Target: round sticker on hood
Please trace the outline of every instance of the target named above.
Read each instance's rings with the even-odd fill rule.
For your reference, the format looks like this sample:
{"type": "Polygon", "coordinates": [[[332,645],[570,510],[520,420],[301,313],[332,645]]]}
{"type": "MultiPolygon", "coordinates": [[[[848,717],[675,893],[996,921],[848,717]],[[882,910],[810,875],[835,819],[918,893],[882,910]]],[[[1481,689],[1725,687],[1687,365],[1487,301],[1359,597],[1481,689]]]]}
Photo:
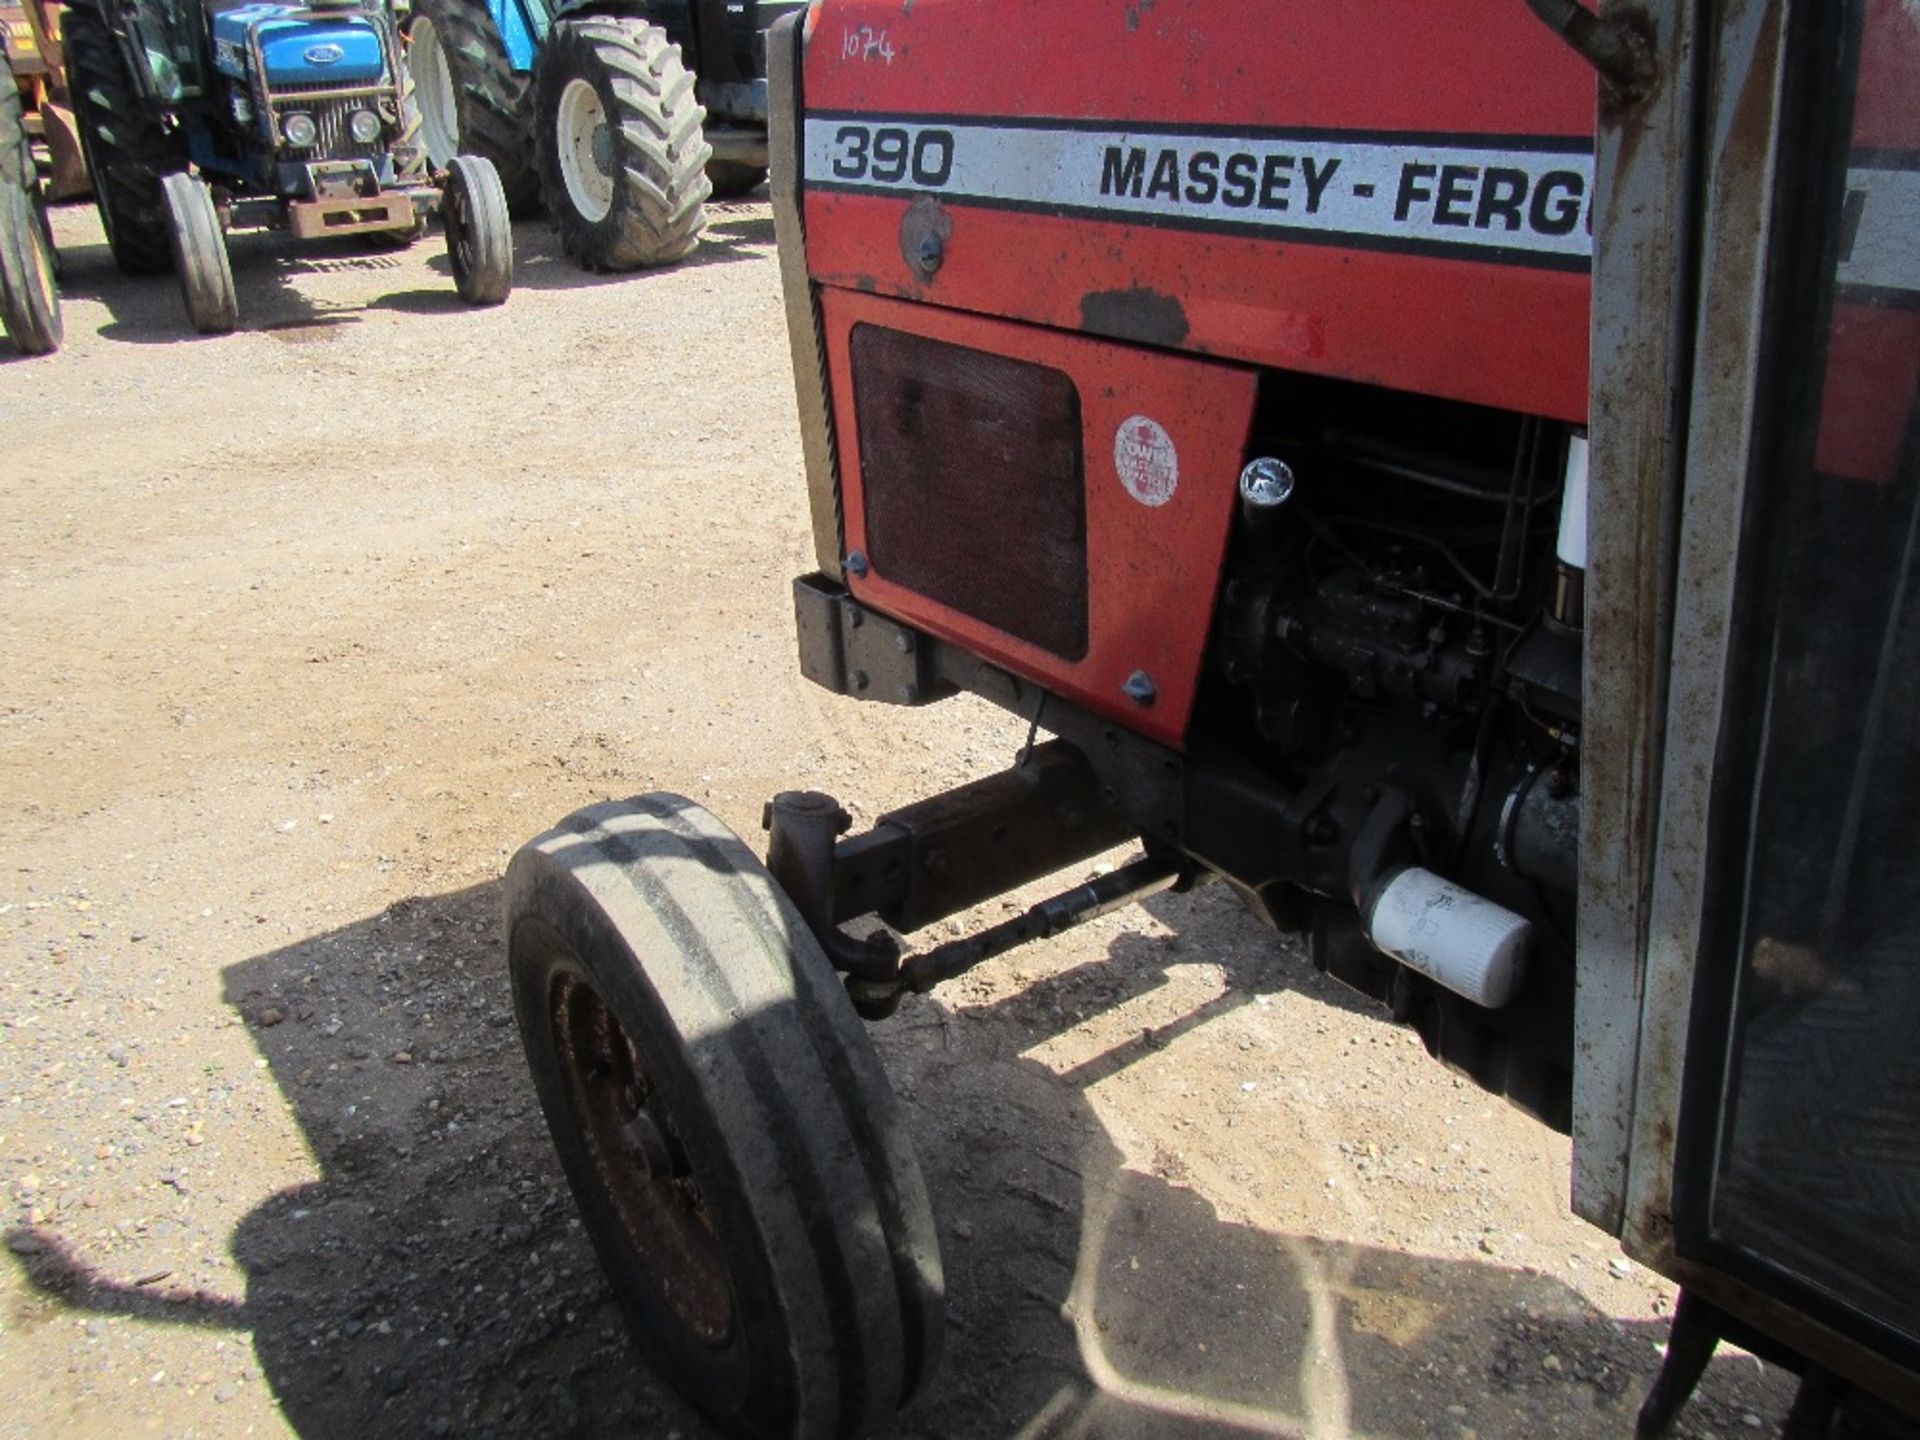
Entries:
{"type": "Polygon", "coordinates": [[[1161,507],[1173,498],[1178,484],[1178,462],[1177,451],[1166,429],[1152,418],[1136,414],[1123,421],[1116,431],[1114,445],[1115,466],[1122,484],[1134,499],[1150,507],[1161,507]]]}

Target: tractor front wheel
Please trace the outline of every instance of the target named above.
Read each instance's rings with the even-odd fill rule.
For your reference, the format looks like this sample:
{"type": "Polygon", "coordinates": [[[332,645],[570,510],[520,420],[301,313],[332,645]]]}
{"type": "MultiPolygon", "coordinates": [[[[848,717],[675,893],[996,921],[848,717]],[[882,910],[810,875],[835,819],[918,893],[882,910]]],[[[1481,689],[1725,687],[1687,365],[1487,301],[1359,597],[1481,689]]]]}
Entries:
{"type": "Polygon", "coordinates": [[[513,241],[506,197],[496,168],[484,157],[461,155],[450,161],[442,208],[448,254],[459,296],[470,304],[493,305],[505,302],[512,288],[513,241]]]}
{"type": "Polygon", "coordinates": [[[172,258],[191,323],[202,334],[227,334],[237,323],[237,300],[225,235],[208,185],[195,176],[177,172],[163,177],[162,190],[168,218],[172,258]]]}
{"type": "Polygon", "coordinates": [[[69,88],[96,201],[111,252],[122,273],[137,276],[163,273],[168,267],[170,240],[167,208],[161,193],[162,176],[186,169],[185,151],[147,106],[123,64],[121,50],[100,14],[90,9],[70,8],[62,13],[69,88]]]}
{"type": "Polygon", "coordinates": [[[25,188],[0,182],[0,319],[9,338],[20,351],[30,355],[47,354],[57,349],[63,338],[62,320],[54,274],[52,247],[43,216],[25,188]]]}
{"type": "Polygon", "coordinates": [[[936,1363],[944,1325],[943,1282],[928,1196],[896,1103],[844,988],[799,915],[749,849],[702,807],[674,795],[652,795],[580,810],[517,853],[505,877],[508,959],[514,1006],[538,1099],[608,1280],[650,1365],[731,1433],[762,1440],[820,1440],[870,1434],[918,1389],[936,1363]]]}
{"type": "Polygon", "coordinates": [[[691,253],[705,223],[704,204],[712,189],[705,172],[712,152],[703,135],[704,109],[695,98],[694,80],[663,30],[639,20],[616,17],[589,17],[556,23],[536,67],[536,142],[543,197],[567,253],[591,270],[614,271],[669,264],[691,253]]]}

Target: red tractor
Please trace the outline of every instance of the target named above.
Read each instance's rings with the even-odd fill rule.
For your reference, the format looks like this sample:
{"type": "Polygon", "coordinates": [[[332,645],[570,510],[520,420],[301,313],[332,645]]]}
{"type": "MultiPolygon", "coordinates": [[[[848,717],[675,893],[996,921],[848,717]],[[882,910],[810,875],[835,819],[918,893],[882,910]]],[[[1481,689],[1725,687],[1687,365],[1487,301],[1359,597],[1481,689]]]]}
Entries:
{"type": "Polygon", "coordinates": [[[939,1355],[944,1285],[924,1180],[861,1023],[994,956],[1161,889],[1221,881],[1329,973],[1390,1008],[1439,1060],[1575,1138],[1574,1207],[1684,1289],[1668,1359],[1641,1419],[1661,1431],[1725,1336],[1803,1372],[1799,1424],[1867,1405],[1920,1414],[1920,805],[1920,457],[1916,450],[1920,18],[1901,0],[1735,7],[1538,0],[919,4],[831,0],[770,37],[773,187],[818,564],[793,586],[802,672],[851,699],[920,706],[971,691],[1027,720],[1033,737],[1006,772],[891,813],[860,835],[829,796],[775,796],[765,865],[694,803],[662,794],[580,811],[518,854],[507,878],[510,963],[522,1036],[558,1149],[607,1271],[652,1364],[733,1432],[772,1438],[865,1435],[923,1386],[939,1355]],[[1139,858],[1010,919],[906,954],[899,938],[1134,838],[1139,858]]]}

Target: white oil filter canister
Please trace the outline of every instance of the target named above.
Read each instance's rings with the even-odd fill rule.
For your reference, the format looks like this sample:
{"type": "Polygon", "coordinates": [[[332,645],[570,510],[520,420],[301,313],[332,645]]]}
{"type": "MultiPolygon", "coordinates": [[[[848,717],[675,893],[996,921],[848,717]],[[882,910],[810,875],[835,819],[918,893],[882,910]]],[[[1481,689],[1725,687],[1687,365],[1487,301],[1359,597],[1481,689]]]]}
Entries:
{"type": "Polygon", "coordinates": [[[1368,937],[1381,951],[1478,1005],[1491,1009],[1506,1005],[1516,995],[1523,980],[1532,931],[1529,920],[1423,868],[1409,866],[1381,888],[1365,920],[1368,937]]]}
{"type": "Polygon", "coordinates": [[[1576,631],[1584,626],[1584,587],[1588,548],[1589,442],[1583,433],[1570,438],[1564,476],[1560,518],[1556,549],[1556,575],[1548,609],[1551,619],[1576,631]]]}

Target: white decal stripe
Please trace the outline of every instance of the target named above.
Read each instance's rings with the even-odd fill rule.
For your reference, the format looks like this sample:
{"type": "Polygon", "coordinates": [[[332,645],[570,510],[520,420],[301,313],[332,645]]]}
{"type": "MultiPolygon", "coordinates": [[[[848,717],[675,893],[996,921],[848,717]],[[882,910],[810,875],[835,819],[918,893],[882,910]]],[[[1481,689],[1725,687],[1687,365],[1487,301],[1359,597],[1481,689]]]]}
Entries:
{"type": "Polygon", "coordinates": [[[805,122],[805,178],[812,186],[946,195],[990,203],[1135,215],[1168,223],[1270,229],[1276,237],[1348,239],[1380,245],[1496,252],[1563,265],[1584,263],[1591,250],[1588,217],[1592,164],[1590,153],[1449,141],[1430,144],[1398,136],[1378,140],[1213,136],[888,118],[820,116],[805,122]]]}
{"type": "Polygon", "coordinates": [[[1846,203],[1851,220],[1851,235],[1842,234],[1843,255],[1836,277],[1840,285],[1893,291],[1920,292],[1920,209],[1920,171],[1906,169],[1858,168],[1849,170],[1846,203]]]}

